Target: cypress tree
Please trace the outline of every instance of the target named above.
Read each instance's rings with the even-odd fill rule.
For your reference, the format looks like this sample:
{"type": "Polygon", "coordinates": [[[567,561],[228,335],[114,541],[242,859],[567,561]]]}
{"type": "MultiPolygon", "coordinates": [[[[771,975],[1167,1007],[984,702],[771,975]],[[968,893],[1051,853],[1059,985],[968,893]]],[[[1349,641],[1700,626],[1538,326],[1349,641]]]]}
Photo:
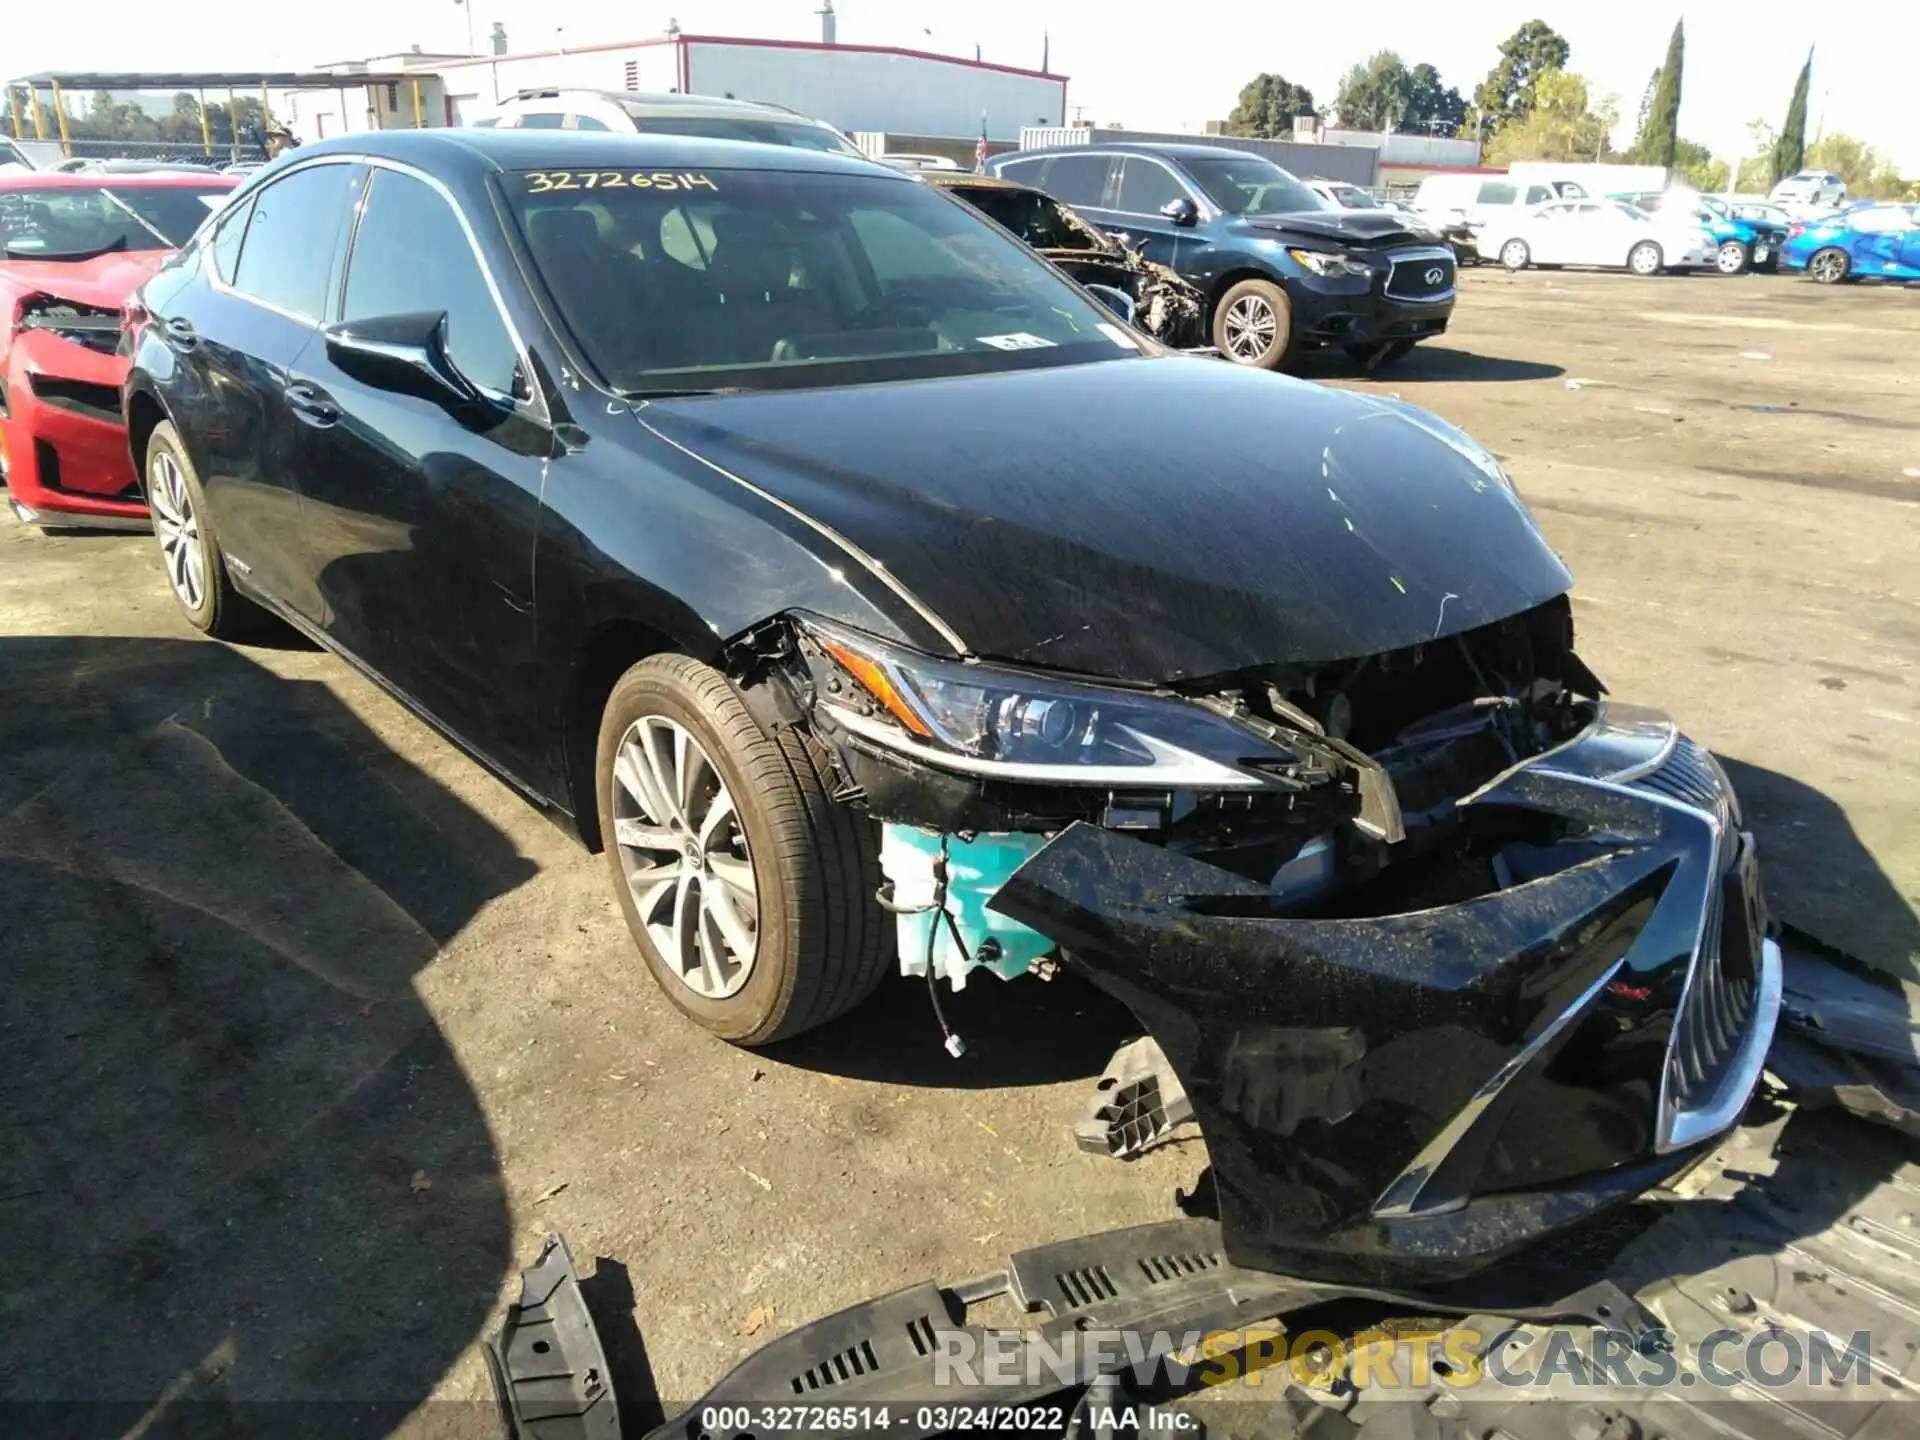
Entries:
{"type": "Polygon", "coordinates": [[[1777,137],[1772,156],[1772,183],[1776,184],[1798,172],[1804,165],[1806,118],[1812,56],[1811,48],[1795,85],[1786,119],[1777,137]]]}
{"type": "Polygon", "coordinates": [[[1642,163],[1670,168],[1674,165],[1678,138],[1678,118],[1681,100],[1685,42],[1683,21],[1677,21],[1671,37],[1668,52],[1649,106],[1645,126],[1636,148],[1636,158],[1642,163]]]}

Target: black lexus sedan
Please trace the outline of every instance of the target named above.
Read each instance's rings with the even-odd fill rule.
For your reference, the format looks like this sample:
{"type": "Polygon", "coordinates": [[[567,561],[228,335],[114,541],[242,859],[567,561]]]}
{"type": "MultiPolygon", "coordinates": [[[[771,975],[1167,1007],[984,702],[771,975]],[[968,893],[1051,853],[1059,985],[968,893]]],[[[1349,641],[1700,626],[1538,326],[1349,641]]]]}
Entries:
{"type": "Polygon", "coordinates": [[[1621,1201],[1697,1156],[1744,1108],[1779,1006],[1779,974],[1737,805],[1715,760],[1655,714],[1610,708],[1573,647],[1567,575],[1490,453],[1413,406],[1165,352],[971,209],[904,174],[860,160],[721,141],[538,131],[355,135],[304,148],[261,171],[141,293],[125,413],[170,586],[193,625],[231,638],[273,615],[342,654],[603,853],[643,965],[686,1016],[734,1043],[765,1045],[852,1011],[894,965],[928,980],[930,1042],[939,1043],[941,986],[1000,983],[1065,962],[1130,1005],[1184,1081],[1208,1140],[1231,1258],[1331,1276],[1461,1272],[1621,1201]]]}

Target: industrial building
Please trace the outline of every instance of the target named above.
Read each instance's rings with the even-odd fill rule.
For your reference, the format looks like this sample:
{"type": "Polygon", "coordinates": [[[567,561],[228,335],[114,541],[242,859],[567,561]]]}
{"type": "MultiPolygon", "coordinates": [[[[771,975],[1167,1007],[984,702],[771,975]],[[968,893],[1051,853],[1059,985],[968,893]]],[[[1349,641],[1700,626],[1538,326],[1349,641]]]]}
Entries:
{"type": "MultiPolygon", "coordinates": [[[[405,71],[419,78],[420,125],[468,125],[493,113],[500,103],[523,91],[558,88],[729,96],[781,105],[836,125],[869,149],[963,149],[968,154],[983,133],[994,150],[1013,148],[1024,126],[1061,124],[1065,115],[1068,77],[1037,70],[892,47],[673,33],[611,44],[472,56],[412,52],[320,67],[341,79],[343,89],[291,96],[288,119],[294,134],[307,141],[352,130],[413,127],[416,120],[412,85],[354,85],[357,73],[405,71]]],[[[496,27],[495,43],[504,50],[504,38],[496,27]]]]}

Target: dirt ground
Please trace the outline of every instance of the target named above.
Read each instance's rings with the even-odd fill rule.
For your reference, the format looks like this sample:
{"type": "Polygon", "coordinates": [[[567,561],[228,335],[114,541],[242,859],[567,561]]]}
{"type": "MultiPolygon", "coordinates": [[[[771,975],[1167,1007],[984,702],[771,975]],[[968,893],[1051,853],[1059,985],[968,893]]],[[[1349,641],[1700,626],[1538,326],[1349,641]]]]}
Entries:
{"type": "MultiPolygon", "coordinates": [[[[1124,1166],[1075,1153],[1067,1130],[1128,1017],[1079,984],[977,981],[949,1007],[973,1054],[947,1058],[917,982],[896,981],[852,1020],[764,1055],[731,1050],[679,1021],[631,956],[601,865],[338,660],[302,647],[234,649],[197,640],[178,617],[147,539],[38,532],[0,524],[0,1046],[8,1077],[0,1113],[0,1399],[118,1403],[79,1414],[74,1432],[241,1433],[267,1428],[253,1402],[326,1402],[273,1410],[273,1431],[374,1436],[402,1424],[492,1434],[479,1341],[550,1227],[601,1268],[596,1305],[637,1320],[660,1395],[686,1402],[761,1340],[840,1306],[932,1275],[951,1280],[997,1267],[1010,1248],[1164,1216],[1205,1160],[1194,1143],[1124,1166]]],[[[1622,698],[1662,705],[1727,759],[1758,835],[1771,901],[1781,917],[1885,969],[1920,974],[1920,292],[1791,281],[1468,271],[1452,333],[1378,378],[1327,377],[1426,404],[1495,448],[1574,572],[1582,654],[1622,698]]]]}

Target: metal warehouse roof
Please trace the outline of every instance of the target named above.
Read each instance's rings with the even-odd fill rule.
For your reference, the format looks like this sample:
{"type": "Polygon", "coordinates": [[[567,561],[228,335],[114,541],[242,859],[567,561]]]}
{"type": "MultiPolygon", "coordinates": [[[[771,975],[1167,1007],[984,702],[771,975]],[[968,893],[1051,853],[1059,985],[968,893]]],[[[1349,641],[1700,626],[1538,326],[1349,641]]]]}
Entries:
{"type": "Polygon", "coordinates": [[[57,84],[62,90],[151,90],[248,89],[264,86],[277,90],[334,89],[406,82],[431,76],[431,72],[407,71],[338,73],[328,72],[47,72],[15,77],[6,84],[45,89],[57,84]]]}

